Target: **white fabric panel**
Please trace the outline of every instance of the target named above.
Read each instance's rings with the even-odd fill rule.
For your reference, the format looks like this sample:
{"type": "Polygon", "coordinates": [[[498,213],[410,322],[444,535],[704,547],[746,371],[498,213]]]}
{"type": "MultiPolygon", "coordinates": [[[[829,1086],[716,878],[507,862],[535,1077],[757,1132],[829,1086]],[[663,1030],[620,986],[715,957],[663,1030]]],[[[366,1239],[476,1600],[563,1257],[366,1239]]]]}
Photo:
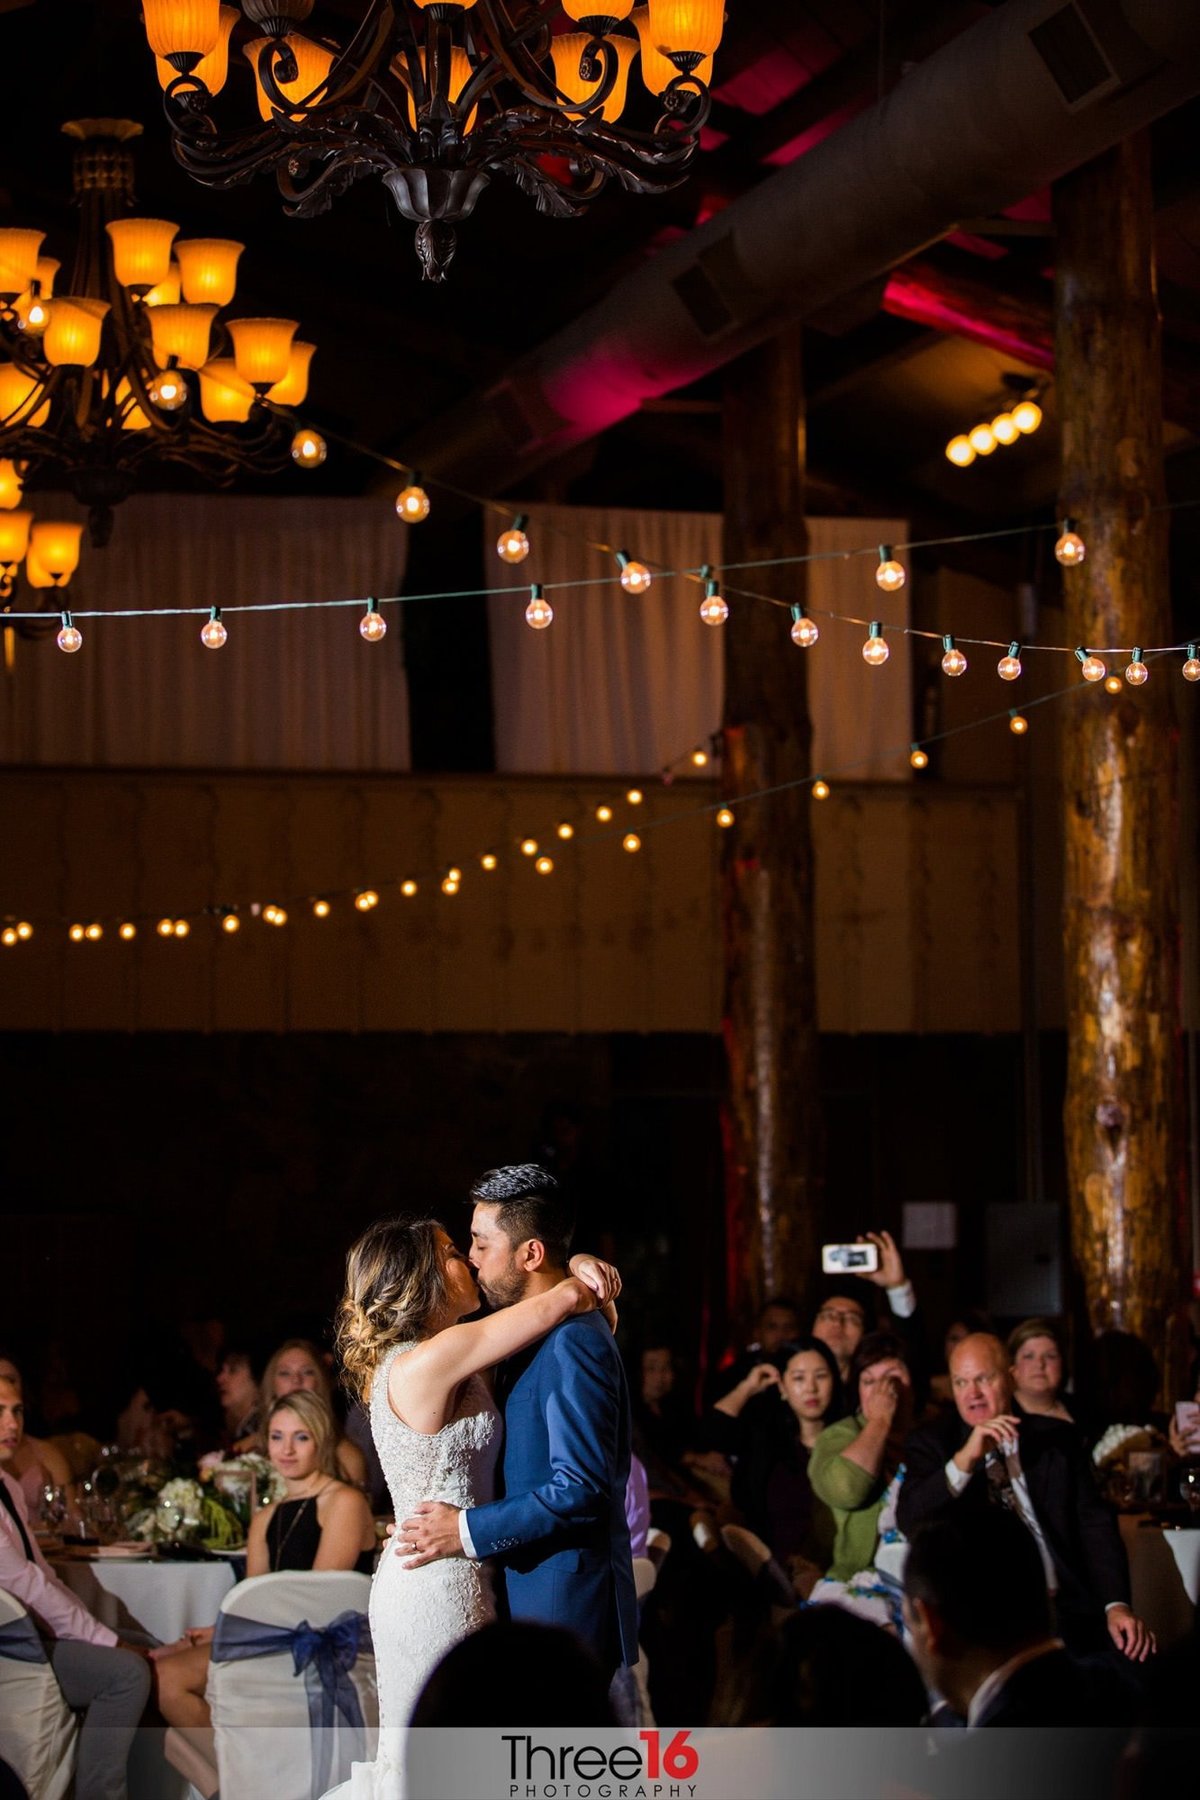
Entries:
{"type": "MultiPolygon", "coordinates": [[[[77,1724],[67,1706],[49,1662],[28,1663],[0,1656],[0,1758],[14,1770],[30,1795],[40,1800],[61,1800],[70,1790],[74,1770],[77,1724]]],[[[0,1624],[29,1617],[19,1601],[0,1589],[0,1624]]]]}
{"type": "MultiPolygon", "coordinates": [[[[211,1709],[221,1794],[230,1797],[269,1793],[273,1800],[311,1800],[318,1734],[311,1733],[304,1677],[295,1675],[290,1652],[244,1660],[210,1664],[206,1694],[211,1709]],[[264,1771],[270,1770],[269,1784],[264,1784],[264,1771]]],[[[223,1600],[221,1611],[270,1625],[294,1627],[305,1621],[319,1629],[347,1610],[368,1612],[370,1577],[355,1572],[273,1573],[243,1581],[223,1600]]],[[[366,1729],[365,1734],[354,1734],[337,1713],[331,1732],[331,1786],[349,1777],[351,1758],[374,1757],[379,1717],[373,1654],[365,1640],[350,1677],[356,1689],[366,1729]]]]}
{"type": "MultiPolygon", "coordinates": [[[[629,596],[612,581],[614,558],[588,544],[609,544],[651,564],[680,569],[721,562],[721,515],[535,506],[529,509],[530,556],[514,567],[497,562],[495,517],[484,520],[490,584],[512,584],[514,597],[492,596],[489,607],[497,766],[500,772],[650,775],[711,736],[721,724],[724,631],[704,626],[697,616],[701,591],[693,580],[659,578],[645,596],[629,596]],[[523,620],[530,582],[570,582],[596,575],[596,585],[548,592],[555,616],[550,628],[534,632],[523,620]]],[[[893,634],[887,668],[871,669],[860,657],[865,628],[820,619],[821,640],[807,653],[789,644],[787,615],[780,613],[780,654],[804,659],[813,725],[813,769],[854,779],[908,779],[907,744],[911,734],[911,676],[907,639],[893,634]]],[[[908,590],[885,597],[874,583],[875,555],[845,555],[882,542],[902,542],[908,529],[902,521],[815,518],[808,521],[811,551],[819,558],[808,566],[808,606],[904,626],[909,621],[908,590]]],[[[728,587],[754,587],[753,570],[730,573],[728,587]]]]}
{"type": "MultiPolygon", "coordinates": [[[[228,643],[213,652],[198,641],[203,619],[78,620],[85,644],[74,656],[58,652],[51,633],[36,644],[18,640],[13,676],[0,675],[0,756],[9,763],[109,766],[398,770],[409,767],[408,702],[402,650],[402,606],[384,608],[389,634],[378,646],[361,640],[356,609],[226,616],[228,643]]],[[[255,499],[206,496],[135,495],[118,509],[112,540],[102,551],[85,547],[66,602],[80,611],[180,604],[200,606],[362,597],[398,593],[406,555],[405,535],[386,499],[255,499]]],[[[40,517],[76,517],[75,503],[34,495],[31,502],[40,517]]]]}

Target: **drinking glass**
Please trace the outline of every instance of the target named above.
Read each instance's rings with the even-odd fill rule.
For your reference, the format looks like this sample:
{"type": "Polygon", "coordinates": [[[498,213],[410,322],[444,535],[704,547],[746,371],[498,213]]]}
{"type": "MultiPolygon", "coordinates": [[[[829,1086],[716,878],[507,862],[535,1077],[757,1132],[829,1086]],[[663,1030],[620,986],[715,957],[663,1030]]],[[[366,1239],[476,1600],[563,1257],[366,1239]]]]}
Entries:
{"type": "Polygon", "coordinates": [[[1182,1468],[1179,1478],[1179,1492],[1187,1504],[1193,1518],[1200,1517],[1200,1464],[1193,1464],[1182,1468]]]}
{"type": "Polygon", "coordinates": [[[41,1489],[42,1517],[46,1524],[54,1530],[59,1530],[67,1517],[67,1500],[63,1486],[52,1483],[45,1483],[41,1489]]]}

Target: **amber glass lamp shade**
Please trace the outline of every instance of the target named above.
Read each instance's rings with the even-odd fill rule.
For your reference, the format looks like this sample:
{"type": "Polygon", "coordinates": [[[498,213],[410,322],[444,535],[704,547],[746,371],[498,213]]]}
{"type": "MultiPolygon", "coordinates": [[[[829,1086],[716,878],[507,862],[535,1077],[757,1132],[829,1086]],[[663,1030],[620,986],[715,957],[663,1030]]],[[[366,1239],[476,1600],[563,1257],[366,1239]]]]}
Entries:
{"type": "Polygon", "coordinates": [[[181,304],[156,306],[148,312],[154,356],[159,368],[166,368],[172,355],[180,366],[196,370],[208,361],[212,323],[218,310],[217,306],[181,304]]]}
{"type": "Polygon", "coordinates": [[[269,318],[249,318],[228,321],[228,329],[233,341],[237,373],[254,387],[266,389],[284,380],[290,369],[292,344],[298,321],[269,318]]]}
{"type": "Polygon", "coordinates": [[[9,459],[0,459],[0,510],[10,510],[18,505],[22,496],[23,484],[15,463],[9,459]]]}
{"type": "Polygon", "coordinates": [[[151,421],[136,399],[133,388],[127,379],[122,378],[117,387],[115,398],[117,408],[122,409],[121,424],[123,430],[138,431],[150,429],[151,421]]]}
{"type": "MultiPolygon", "coordinates": [[[[210,96],[220,92],[227,80],[230,35],[240,16],[238,9],[232,6],[220,5],[219,11],[218,37],[213,49],[202,57],[190,74],[203,83],[210,96]]],[[[161,56],[156,56],[156,70],[160,84],[165,91],[178,76],[178,71],[161,56]]]]}
{"type": "Polygon", "coordinates": [[[299,406],[307,396],[309,380],[309,369],[316,345],[297,340],[292,342],[288,372],[284,378],[270,387],[267,398],[280,406],[299,406]]]}
{"type": "Polygon", "coordinates": [[[174,247],[179,268],[183,301],[192,304],[210,303],[218,307],[229,304],[235,296],[238,260],[244,248],[243,244],[232,240],[210,239],[181,240],[174,247]]]}
{"type": "Polygon", "coordinates": [[[203,57],[216,48],[220,33],[219,0],[143,0],[143,19],[150,47],[156,56],[166,59],[173,55],[188,54],[203,57]]]}
{"type": "Polygon", "coordinates": [[[255,399],[255,390],[237,374],[236,366],[232,359],[214,359],[199,369],[200,403],[205,418],[213,423],[246,423],[255,399]]]}
{"type": "Polygon", "coordinates": [[[39,252],[44,235],[41,231],[10,228],[0,230],[0,296],[13,297],[26,291],[36,277],[39,252]]]}
{"type": "Polygon", "coordinates": [[[66,296],[53,301],[43,340],[43,346],[47,361],[56,366],[92,367],[99,355],[103,321],[110,309],[108,303],[85,296],[66,296]]]}
{"type": "Polygon", "coordinates": [[[179,303],[182,297],[181,278],[178,262],[172,260],[166,278],[143,296],[143,305],[148,308],[156,306],[179,303]]]}
{"type": "MultiPolygon", "coordinates": [[[[655,95],[662,95],[673,80],[679,79],[680,71],[656,46],[651,32],[650,11],[647,4],[635,8],[630,17],[639,34],[641,79],[648,91],[655,95]]],[[[695,78],[707,86],[712,81],[713,59],[708,55],[693,71],[695,78]]]]}
{"type": "MultiPolygon", "coordinates": [[[[556,84],[568,100],[586,100],[597,92],[601,85],[601,76],[587,81],[580,73],[581,58],[592,38],[586,33],[569,33],[556,36],[551,44],[556,84]]],[[[600,111],[603,119],[611,124],[619,119],[626,101],[629,73],[637,47],[633,39],[626,37],[613,37],[606,41],[615,48],[618,59],[618,67],[614,84],[600,111]]]]}
{"type": "Polygon", "coordinates": [[[25,562],[25,579],[33,589],[49,589],[55,585],[54,579],[50,574],[37,560],[36,556],[32,554],[27,554],[25,562]]]}
{"type": "MultiPolygon", "coordinates": [[[[38,257],[33,280],[36,284],[39,297],[45,302],[53,296],[54,283],[61,266],[59,260],[49,257],[38,257]]],[[[33,283],[26,289],[17,304],[19,308],[23,303],[27,304],[33,297],[33,283]]]]}
{"type": "MultiPolygon", "coordinates": [[[[465,48],[451,46],[447,98],[455,103],[475,71],[465,48]]],[[[415,130],[418,124],[416,107],[410,90],[405,98],[410,123],[415,130]]],[[[463,126],[464,135],[472,130],[477,120],[478,106],[472,108],[463,126]]],[[[404,68],[402,59],[396,58],[392,65],[401,80],[407,80],[407,72],[404,68]]],[[[419,49],[416,53],[423,75],[425,70],[425,55],[419,49]]]]}
{"type": "Polygon", "coordinates": [[[650,26],[654,44],[662,53],[702,57],[712,55],[720,44],[723,29],[724,0],[649,0],[650,26]]]}
{"type": "Polygon", "coordinates": [[[35,561],[51,578],[55,585],[65,585],[78,567],[83,524],[57,521],[36,520],[30,532],[29,550],[35,561]]]}
{"type": "Polygon", "coordinates": [[[633,10],[633,0],[588,0],[562,0],[563,10],[569,18],[578,22],[602,18],[619,22],[628,18],[633,10]]]}
{"type": "Polygon", "coordinates": [[[172,243],[179,229],[178,225],[158,219],[122,218],[108,222],[106,228],[111,241],[114,270],[119,284],[133,290],[148,291],[166,278],[170,268],[172,243]]]}
{"type": "MultiPolygon", "coordinates": [[[[456,5],[464,11],[475,5],[475,0],[450,0],[451,4],[456,5]]],[[[445,0],[414,0],[415,4],[422,10],[431,5],[445,3],[445,0]]]]}
{"type": "Polygon", "coordinates": [[[15,510],[0,513],[0,565],[15,565],[24,560],[28,549],[33,513],[27,510],[15,510]]]}
{"type": "MultiPolygon", "coordinates": [[[[275,80],[279,89],[288,100],[304,103],[325,78],[335,58],[332,52],[300,35],[289,33],[282,41],[291,51],[296,60],[297,77],[291,81],[275,80]]],[[[279,114],[265,88],[259,71],[261,55],[281,41],[258,37],[244,46],[244,52],[255,72],[257,98],[261,118],[268,122],[279,114]]],[[[298,120],[303,116],[302,110],[288,116],[298,120]]]]}
{"type": "Polygon", "coordinates": [[[27,424],[36,428],[44,424],[49,417],[50,405],[48,400],[40,406],[35,405],[37,397],[42,391],[42,384],[35,376],[27,375],[13,363],[0,363],[0,427],[19,424],[27,424]]]}

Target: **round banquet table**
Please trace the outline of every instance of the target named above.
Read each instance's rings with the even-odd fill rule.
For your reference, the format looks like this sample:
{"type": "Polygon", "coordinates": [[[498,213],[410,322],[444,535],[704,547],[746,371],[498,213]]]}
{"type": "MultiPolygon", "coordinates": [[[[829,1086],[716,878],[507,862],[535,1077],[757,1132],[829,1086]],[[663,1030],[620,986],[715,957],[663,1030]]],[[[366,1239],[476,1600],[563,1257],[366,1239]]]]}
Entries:
{"type": "Polygon", "coordinates": [[[1155,1633],[1161,1651],[1180,1641],[1192,1630],[1200,1597],[1200,1528],[1164,1529],[1156,1522],[1143,1524],[1140,1515],[1121,1514],[1120,1531],[1129,1557],[1133,1608],[1155,1633]]]}
{"type": "Polygon", "coordinates": [[[166,1643],[176,1641],[187,1628],[215,1624],[221,1600],[235,1583],[235,1573],[227,1561],[183,1562],[131,1561],[103,1557],[90,1559],[72,1558],[52,1559],[54,1572],[96,1618],[114,1630],[138,1630],[166,1643]]]}

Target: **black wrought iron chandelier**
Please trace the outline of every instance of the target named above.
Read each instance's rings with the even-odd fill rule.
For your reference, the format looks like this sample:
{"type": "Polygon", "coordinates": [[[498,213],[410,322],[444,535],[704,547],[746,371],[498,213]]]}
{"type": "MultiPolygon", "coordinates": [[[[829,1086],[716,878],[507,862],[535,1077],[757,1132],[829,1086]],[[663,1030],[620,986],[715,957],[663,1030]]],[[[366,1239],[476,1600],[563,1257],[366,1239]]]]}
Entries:
{"type": "Polygon", "coordinates": [[[611,179],[635,193],[660,192],[680,184],[693,160],[709,107],[708,85],[723,23],[723,0],[651,0],[635,10],[634,0],[367,0],[355,28],[310,23],[315,0],[242,0],[240,12],[215,0],[143,0],[147,36],[157,57],[177,160],[205,186],[224,187],[272,171],[288,212],[305,217],[324,210],[357,179],[380,174],[403,217],[416,222],[416,247],[426,279],[441,280],[455,251],[455,223],[469,215],[494,173],[506,173],[547,215],[578,215],[611,179]],[[259,121],[220,124],[211,105],[227,78],[231,35],[244,18],[255,32],[241,47],[254,70],[259,121]],[[636,57],[640,76],[631,95],[630,75],[636,57]]]}
{"type": "Polygon", "coordinates": [[[55,291],[61,264],[40,254],[43,234],[37,230],[0,229],[0,508],[14,509],[28,473],[51,468],[88,510],[92,541],[102,545],[111,531],[114,506],[127,497],[150,464],[180,463],[220,486],[242,473],[274,474],[290,462],[312,467],[324,459],[324,442],[275,408],[299,405],[305,396],[313,345],[295,341],[296,320],[220,318],[234,294],[240,243],[214,239],[176,240],[178,225],[133,216],[133,142],[143,128],[130,120],[73,121],[63,129],[75,139],[74,188],[81,221],[67,292],[55,291]]]}

